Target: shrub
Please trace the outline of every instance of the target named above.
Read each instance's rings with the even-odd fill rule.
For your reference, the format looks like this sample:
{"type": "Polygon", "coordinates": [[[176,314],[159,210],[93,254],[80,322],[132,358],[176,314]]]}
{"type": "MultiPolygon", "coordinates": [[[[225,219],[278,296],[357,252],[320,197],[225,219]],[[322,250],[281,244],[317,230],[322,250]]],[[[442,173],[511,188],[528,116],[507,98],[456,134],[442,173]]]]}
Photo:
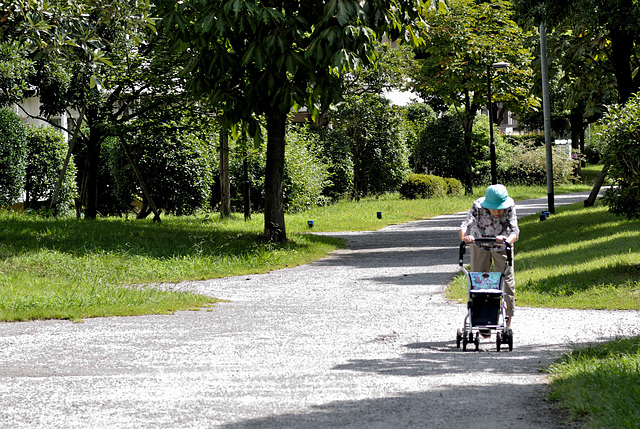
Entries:
{"type": "Polygon", "coordinates": [[[414,155],[414,160],[419,172],[428,172],[445,177],[463,178],[469,158],[464,147],[463,130],[457,117],[452,114],[446,114],[440,117],[428,120],[417,139],[414,155]]]}
{"type": "MultiPolygon", "coordinates": [[[[487,115],[478,114],[475,119],[472,133],[471,152],[472,166],[471,179],[473,185],[484,185],[491,180],[490,143],[490,138],[489,119],[487,115]]],[[[499,127],[494,124],[494,143],[498,146],[504,143],[505,138],[499,131],[499,127]]]]}
{"type": "MultiPolygon", "coordinates": [[[[63,136],[51,127],[36,127],[28,126],[26,130],[27,140],[26,176],[25,187],[25,208],[40,208],[35,205],[39,202],[50,201],[52,197],[64,164],[68,148],[63,136]]],[[[71,208],[73,200],[78,194],[75,181],[76,173],[76,167],[72,157],[66,170],[57,200],[59,207],[71,208]]]]}
{"type": "Polygon", "coordinates": [[[445,178],[444,180],[447,182],[448,188],[447,194],[457,196],[464,195],[465,191],[464,186],[461,181],[455,178],[445,178]]]}
{"type": "Polygon", "coordinates": [[[605,194],[603,200],[611,212],[620,215],[624,215],[630,218],[640,218],[640,92],[631,97],[624,106],[611,106],[601,121],[604,126],[600,133],[606,145],[604,156],[605,163],[609,164],[609,176],[616,186],[609,189],[605,194]]]}
{"type": "Polygon", "coordinates": [[[401,196],[407,199],[427,198],[445,196],[449,190],[449,185],[446,180],[438,176],[414,173],[410,173],[405,178],[399,189],[399,192],[401,196]]]}
{"type": "MultiPolygon", "coordinates": [[[[266,155],[265,148],[256,146],[253,143],[246,140],[229,140],[230,151],[229,168],[231,194],[231,202],[232,210],[237,211],[243,211],[244,164],[245,158],[247,165],[248,181],[250,185],[250,198],[252,211],[258,211],[264,209],[264,182],[266,163],[266,155]]],[[[214,206],[220,201],[219,182],[217,181],[212,193],[215,197],[214,206]]]]}
{"type": "MultiPolygon", "coordinates": [[[[202,140],[202,136],[190,131],[180,129],[173,124],[167,124],[172,126],[141,127],[137,133],[129,136],[128,145],[129,151],[144,179],[146,185],[157,208],[178,215],[190,214],[199,209],[207,207],[213,182],[212,169],[214,157],[211,151],[213,147],[210,143],[202,140]]],[[[134,197],[140,197],[147,204],[142,194],[135,175],[119,142],[111,146],[109,160],[109,169],[115,185],[114,193],[122,203],[130,203],[134,197]]],[[[143,218],[149,212],[143,208],[142,214],[143,218]]]]}
{"type": "Polygon", "coordinates": [[[16,202],[20,197],[23,191],[25,181],[26,133],[26,129],[24,124],[14,112],[8,108],[0,108],[0,206],[7,206],[16,202]]]}
{"type": "Polygon", "coordinates": [[[531,144],[534,146],[545,146],[545,138],[544,134],[540,133],[525,133],[527,134],[512,135],[504,136],[504,140],[508,143],[514,146],[517,146],[525,144],[531,144]]]}
{"type": "Polygon", "coordinates": [[[421,173],[425,171],[421,163],[419,148],[420,137],[425,127],[432,121],[436,120],[437,116],[433,109],[428,105],[424,103],[410,103],[402,109],[404,126],[407,142],[407,146],[410,152],[409,159],[412,170],[417,173],[421,173]]]}
{"type": "MultiPolygon", "coordinates": [[[[487,117],[483,115],[477,115],[474,124],[471,140],[470,153],[465,149],[462,125],[455,113],[449,112],[443,116],[430,118],[419,135],[413,156],[416,172],[428,172],[444,177],[452,177],[464,182],[470,163],[471,169],[471,179],[473,184],[483,183],[487,181],[490,176],[489,145],[489,122],[487,117]]],[[[498,144],[502,141],[502,137],[495,126],[494,141],[498,144]]]]}
{"type": "MultiPolygon", "coordinates": [[[[323,204],[327,198],[324,193],[326,189],[331,187],[330,175],[330,167],[324,161],[321,147],[322,143],[317,132],[310,132],[303,128],[291,127],[287,130],[285,152],[285,168],[283,184],[283,197],[286,210],[290,212],[301,210],[313,205],[323,204]]],[[[257,147],[247,141],[230,141],[230,173],[232,208],[236,210],[243,210],[243,163],[246,156],[248,177],[251,187],[251,203],[252,211],[261,211],[264,207],[264,182],[266,163],[265,146],[257,147]]],[[[219,202],[219,192],[216,186],[213,192],[219,202]]]]}
{"type": "MultiPolygon", "coordinates": [[[[126,191],[126,196],[122,198],[117,194],[116,183],[112,173],[119,175],[121,179],[126,175],[132,172],[119,171],[113,170],[113,161],[114,151],[123,157],[121,162],[126,163],[126,159],[121,151],[119,140],[113,137],[107,137],[101,145],[100,152],[100,159],[98,168],[97,191],[97,210],[100,215],[105,216],[114,215],[118,216],[131,209],[132,195],[130,191],[126,191]]],[[[76,178],[76,188],[79,190],[80,198],[86,197],[82,195],[87,163],[87,142],[81,136],[74,146],[73,154],[77,171],[76,178]]],[[[76,204],[77,215],[80,215],[81,205],[76,204]]],[[[131,179],[133,188],[137,187],[137,182],[133,183],[133,179],[131,179]]],[[[88,135],[88,131],[86,128],[82,134],[88,135]]]]}

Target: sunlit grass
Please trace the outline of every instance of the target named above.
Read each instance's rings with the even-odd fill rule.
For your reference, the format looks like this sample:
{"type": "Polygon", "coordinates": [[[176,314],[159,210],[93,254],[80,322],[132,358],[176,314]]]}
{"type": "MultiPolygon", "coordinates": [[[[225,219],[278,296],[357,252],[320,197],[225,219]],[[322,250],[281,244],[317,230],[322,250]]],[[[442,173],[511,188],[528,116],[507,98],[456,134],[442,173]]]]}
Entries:
{"type": "Polygon", "coordinates": [[[321,207],[314,207],[304,212],[287,215],[287,225],[288,231],[297,232],[356,231],[377,230],[387,225],[431,218],[440,214],[453,213],[467,209],[474,196],[446,197],[423,200],[408,200],[402,199],[397,195],[384,195],[377,198],[373,197],[365,198],[355,201],[344,200],[337,203],[321,207]],[[314,226],[312,230],[306,225],[308,220],[314,220],[314,226]],[[376,215],[381,212],[381,219],[376,215]]]}
{"type": "MultiPolygon", "coordinates": [[[[335,231],[376,230],[388,225],[404,223],[410,221],[426,219],[439,215],[467,211],[474,199],[484,196],[486,188],[482,187],[475,187],[474,194],[454,197],[450,196],[425,200],[408,200],[400,198],[397,194],[388,194],[377,197],[369,197],[358,200],[342,200],[337,203],[319,207],[313,207],[301,213],[288,214],[286,218],[288,232],[294,232],[315,231],[320,232],[335,231]],[[307,220],[314,220],[313,230],[308,229],[307,220]],[[381,212],[382,219],[377,219],[377,212],[381,212]]],[[[516,200],[522,200],[547,196],[547,187],[539,186],[509,186],[508,193],[516,200]]],[[[591,190],[591,186],[583,184],[557,186],[555,190],[556,194],[587,191],[591,190]]]]}
{"type": "MultiPolygon", "coordinates": [[[[595,183],[596,179],[603,167],[602,163],[597,165],[587,165],[581,168],[581,175],[583,183],[591,184],[595,183]]],[[[609,183],[607,181],[605,178],[605,185],[609,183]]]]}
{"type": "Polygon", "coordinates": [[[547,371],[551,374],[550,399],[556,401],[559,407],[569,411],[571,419],[581,421],[586,428],[636,428],[640,421],[640,337],[622,339],[594,346],[578,349],[566,355],[561,359],[548,367],[547,371]]]}
{"type": "Polygon", "coordinates": [[[129,286],[152,283],[202,279],[258,272],[301,264],[325,255],[341,245],[335,238],[299,234],[286,244],[276,245],[262,240],[260,236],[262,225],[257,221],[246,222],[238,220],[220,221],[212,217],[166,217],[161,224],[112,218],[84,221],[73,219],[49,219],[4,213],[0,218],[3,227],[0,236],[0,320],[22,320],[56,318],[81,319],[86,317],[162,313],[201,307],[216,302],[215,298],[186,293],[162,292],[149,287],[129,286]]]}

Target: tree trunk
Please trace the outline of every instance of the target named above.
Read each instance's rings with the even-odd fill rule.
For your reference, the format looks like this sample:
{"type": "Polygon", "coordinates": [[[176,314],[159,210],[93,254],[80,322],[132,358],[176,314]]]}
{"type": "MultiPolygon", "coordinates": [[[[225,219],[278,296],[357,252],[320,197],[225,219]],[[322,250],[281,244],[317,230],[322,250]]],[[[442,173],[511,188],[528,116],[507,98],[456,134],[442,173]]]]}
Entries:
{"type": "Polygon", "coordinates": [[[123,150],[132,168],[142,190],[146,203],[138,214],[138,219],[142,219],[148,217],[148,213],[145,214],[144,206],[148,206],[154,214],[153,222],[161,222],[160,213],[153,200],[142,175],[129,151],[128,146],[124,137],[120,136],[119,139],[123,150]]]}
{"type": "Polygon", "coordinates": [[[472,165],[471,148],[473,125],[473,119],[468,119],[465,114],[462,122],[463,128],[464,156],[463,165],[465,166],[464,177],[463,183],[465,187],[465,193],[469,195],[473,193],[472,180],[472,165]]]}
{"type": "Polygon", "coordinates": [[[364,175],[364,166],[362,165],[364,157],[363,154],[366,145],[363,136],[351,135],[351,154],[353,165],[352,198],[359,202],[361,196],[365,194],[364,189],[366,181],[364,175]]]}
{"type": "Polygon", "coordinates": [[[605,163],[602,169],[597,178],[593,188],[587,200],[584,201],[584,207],[592,207],[595,203],[597,197],[605,178],[609,167],[609,163],[605,163]]]}
{"type": "MultiPolygon", "coordinates": [[[[632,35],[623,29],[615,28],[610,29],[612,60],[618,93],[618,102],[622,104],[626,103],[630,96],[638,90],[637,85],[633,82],[632,68],[630,63],[633,53],[634,44],[632,35]]],[[[627,0],[628,6],[630,11],[632,8],[631,1],[627,0]]]]}
{"type": "Polygon", "coordinates": [[[246,152],[243,162],[243,194],[244,216],[245,222],[251,219],[251,200],[250,196],[251,188],[251,184],[249,180],[248,171],[248,162],[246,152]]]}
{"type": "MultiPolygon", "coordinates": [[[[584,123],[582,111],[578,108],[574,108],[571,112],[569,118],[570,122],[571,136],[571,147],[572,151],[580,151],[581,154],[580,148],[584,146],[584,123]]],[[[576,174],[581,175],[581,164],[579,159],[575,166],[576,170],[576,174]]]]}
{"type": "Polygon", "coordinates": [[[221,217],[225,218],[231,217],[231,195],[230,188],[229,165],[229,140],[228,133],[225,129],[220,132],[220,181],[221,203],[220,211],[221,217]]]}
{"type": "Polygon", "coordinates": [[[100,149],[101,143],[96,129],[90,129],[89,135],[89,139],[87,143],[88,147],[86,169],[87,167],[86,175],[87,185],[86,192],[86,196],[85,219],[95,219],[97,215],[98,176],[100,156],[100,149]]]}
{"type": "MultiPolygon", "coordinates": [[[[611,41],[611,60],[613,64],[618,92],[618,102],[622,104],[626,103],[631,95],[638,90],[638,85],[633,79],[632,70],[630,61],[633,55],[634,43],[634,38],[626,30],[618,28],[609,28],[611,41]]],[[[585,203],[585,207],[590,207],[594,205],[595,201],[606,176],[609,165],[605,164],[599,175],[589,196],[585,203]]],[[[627,10],[632,10],[633,5],[631,0],[625,0],[621,6],[627,10]]]]}
{"type": "Polygon", "coordinates": [[[79,132],[83,124],[86,107],[82,107],[80,111],[79,116],[73,129],[73,134],[71,139],[69,143],[67,154],[64,161],[63,166],[59,174],[54,191],[50,204],[50,208],[57,212],[57,208],[56,206],[59,193],[63,183],[73,150],[78,138],[79,132]]]}
{"type": "Polygon", "coordinates": [[[269,240],[275,242],[286,242],[286,232],[284,215],[283,194],[284,165],[285,159],[285,142],[286,122],[287,114],[275,111],[267,115],[267,149],[265,183],[265,191],[264,236],[269,240]]]}

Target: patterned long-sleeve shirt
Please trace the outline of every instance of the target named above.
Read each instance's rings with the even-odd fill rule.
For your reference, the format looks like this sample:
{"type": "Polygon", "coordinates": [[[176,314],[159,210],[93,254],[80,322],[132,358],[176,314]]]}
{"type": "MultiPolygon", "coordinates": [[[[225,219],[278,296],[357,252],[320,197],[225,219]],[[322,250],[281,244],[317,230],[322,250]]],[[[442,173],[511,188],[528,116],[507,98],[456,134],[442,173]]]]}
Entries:
{"type": "MultiPolygon", "coordinates": [[[[490,210],[481,206],[482,197],[474,202],[460,228],[468,234],[474,236],[475,238],[503,236],[507,237],[512,234],[519,236],[519,230],[515,205],[504,210],[500,217],[495,217],[491,214],[490,210]]],[[[486,245],[481,245],[484,249],[495,251],[503,249],[503,247],[486,245]]]]}

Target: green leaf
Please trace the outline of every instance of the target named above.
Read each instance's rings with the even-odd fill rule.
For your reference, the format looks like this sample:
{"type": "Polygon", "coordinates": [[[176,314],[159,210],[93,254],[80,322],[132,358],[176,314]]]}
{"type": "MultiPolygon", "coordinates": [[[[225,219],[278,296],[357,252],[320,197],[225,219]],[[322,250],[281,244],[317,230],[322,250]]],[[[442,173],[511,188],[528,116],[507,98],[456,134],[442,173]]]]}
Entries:
{"type": "Polygon", "coordinates": [[[286,70],[290,73],[294,74],[297,70],[298,68],[298,63],[294,57],[293,53],[288,53],[285,58],[285,64],[286,70]]]}
{"type": "Polygon", "coordinates": [[[235,0],[233,7],[233,9],[236,14],[236,15],[240,13],[241,12],[244,1],[245,0],[235,0]]]}
{"type": "Polygon", "coordinates": [[[209,33],[211,29],[216,18],[216,15],[213,13],[211,13],[202,20],[200,22],[199,28],[201,33],[209,33]]]}
{"type": "Polygon", "coordinates": [[[247,50],[245,52],[242,59],[242,66],[246,66],[255,60],[256,52],[258,50],[257,46],[257,42],[252,42],[249,46],[247,50]]]}
{"type": "Polygon", "coordinates": [[[255,62],[258,69],[260,69],[264,68],[265,64],[268,57],[265,54],[265,53],[261,47],[262,46],[258,46],[255,50],[255,62]]]}
{"type": "Polygon", "coordinates": [[[305,52],[305,58],[313,58],[318,64],[320,59],[324,57],[324,52],[322,46],[321,39],[317,38],[317,39],[313,40],[305,52]]]}
{"type": "Polygon", "coordinates": [[[95,88],[99,91],[102,91],[103,85],[100,79],[100,78],[95,75],[92,75],[90,78],[90,88],[95,88]]]}
{"type": "Polygon", "coordinates": [[[274,45],[275,47],[276,42],[276,38],[274,34],[271,34],[265,38],[263,42],[266,49],[269,51],[273,50],[274,45]]]}
{"type": "Polygon", "coordinates": [[[334,16],[335,11],[337,6],[337,1],[339,0],[331,0],[325,4],[324,9],[324,14],[323,21],[327,21],[334,16]]]}
{"type": "Polygon", "coordinates": [[[345,49],[341,49],[333,55],[331,63],[332,67],[338,71],[338,73],[341,73],[345,67],[344,65],[346,60],[347,55],[347,51],[345,49]]]}
{"type": "Polygon", "coordinates": [[[336,17],[340,25],[344,26],[348,22],[351,15],[353,11],[353,6],[350,0],[337,0],[337,10],[336,17]]]}
{"type": "Polygon", "coordinates": [[[110,67],[114,67],[113,63],[107,58],[105,57],[100,57],[102,58],[98,58],[97,61],[106,65],[110,67]]]}

